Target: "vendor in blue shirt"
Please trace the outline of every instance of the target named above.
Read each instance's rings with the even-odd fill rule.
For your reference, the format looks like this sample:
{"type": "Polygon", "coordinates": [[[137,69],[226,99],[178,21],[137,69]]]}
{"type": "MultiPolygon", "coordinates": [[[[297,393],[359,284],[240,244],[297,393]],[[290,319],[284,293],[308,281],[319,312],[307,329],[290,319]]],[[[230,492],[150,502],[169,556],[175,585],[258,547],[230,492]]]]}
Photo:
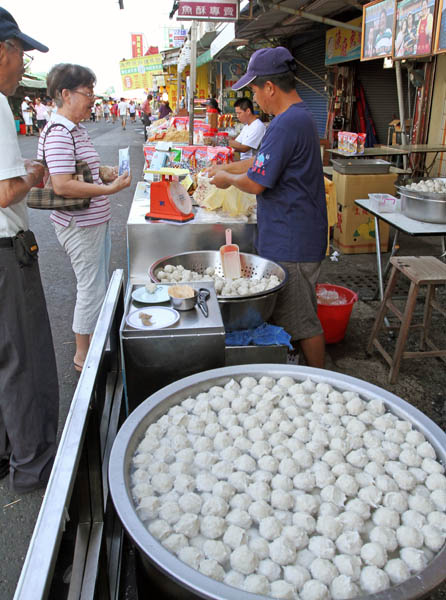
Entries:
{"type": "Polygon", "coordinates": [[[308,366],[323,368],[325,356],[325,342],[322,328],[317,316],[316,284],[327,245],[327,219],[324,183],[318,134],[313,117],[295,89],[295,62],[289,51],[282,47],[261,49],[255,52],[250,59],[247,72],[233,87],[236,91],[248,85],[254,91],[254,99],[265,113],[275,115],[254,158],[212,168],[213,184],[223,189],[232,185],[245,192],[257,195],[257,217],[258,227],[257,250],[260,256],[278,262],[288,270],[289,282],[279,294],[272,320],[287,331],[295,343],[299,342],[308,366]]]}

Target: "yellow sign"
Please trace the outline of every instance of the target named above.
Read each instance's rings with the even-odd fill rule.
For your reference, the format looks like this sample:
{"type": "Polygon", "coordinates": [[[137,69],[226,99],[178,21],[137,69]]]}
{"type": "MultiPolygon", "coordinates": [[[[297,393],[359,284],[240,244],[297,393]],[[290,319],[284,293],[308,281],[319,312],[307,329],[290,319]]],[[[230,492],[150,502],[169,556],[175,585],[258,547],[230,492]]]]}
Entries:
{"type": "Polygon", "coordinates": [[[153,85],[152,76],[158,74],[163,73],[162,58],[161,54],[156,54],[120,61],[120,71],[124,90],[141,89],[152,89],[153,85]]]}
{"type": "MultiPolygon", "coordinates": [[[[341,27],[337,27],[326,31],[326,50],[325,65],[331,65],[359,59],[361,47],[361,33],[341,27]]],[[[349,24],[361,27],[362,16],[348,22],[349,24]]]]}

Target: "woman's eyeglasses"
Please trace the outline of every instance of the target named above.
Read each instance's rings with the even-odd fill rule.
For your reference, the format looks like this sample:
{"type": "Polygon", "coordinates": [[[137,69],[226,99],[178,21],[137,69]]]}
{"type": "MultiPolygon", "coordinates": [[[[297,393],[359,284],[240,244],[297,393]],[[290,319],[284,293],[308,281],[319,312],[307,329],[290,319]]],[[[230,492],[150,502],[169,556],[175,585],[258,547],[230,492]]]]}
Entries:
{"type": "Polygon", "coordinates": [[[70,90],[74,93],[77,93],[82,95],[90,99],[91,99],[95,98],[96,94],[92,92],[88,93],[83,92],[79,90],[70,90]]]}

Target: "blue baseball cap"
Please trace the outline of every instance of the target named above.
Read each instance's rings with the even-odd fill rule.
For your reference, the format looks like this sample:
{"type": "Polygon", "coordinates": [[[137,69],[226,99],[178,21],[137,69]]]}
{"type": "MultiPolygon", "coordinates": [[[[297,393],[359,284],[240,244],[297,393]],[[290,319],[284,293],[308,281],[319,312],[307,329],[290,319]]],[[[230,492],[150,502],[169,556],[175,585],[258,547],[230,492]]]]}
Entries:
{"type": "Polygon", "coordinates": [[[284,73],[291,70],[290,65],[295,64],[294,58],[289,51],[284,47],[280,46],[275,48],[266,48],[260,49],[254,52],[249,61],[247,71],[232,87],[233,90],[239,90],[253,82],[256,78],[284,73]]]}
{"type": "Polygon", "coordinates": [[[17,23],[11,14],[0,6],[0,41],[10,40],[15,38],[19,39],[22,43],[24,51],[37,50],[41,52],[48,52],[49,48],[23,33],[20,30],[17,23]]]}

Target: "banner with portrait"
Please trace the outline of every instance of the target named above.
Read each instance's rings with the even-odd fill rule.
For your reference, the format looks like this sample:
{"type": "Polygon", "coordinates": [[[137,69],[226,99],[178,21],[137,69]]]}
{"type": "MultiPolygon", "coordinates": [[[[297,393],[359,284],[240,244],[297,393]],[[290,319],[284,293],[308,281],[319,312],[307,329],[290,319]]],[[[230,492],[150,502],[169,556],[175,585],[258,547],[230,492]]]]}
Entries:
{"type": "Polygon", "coordinates": [[[401,0],[397,2],[396,13],[396,30],[393,54],[394,59],[421,57],[432,54],[432,47],[434,28],[435,0],[401,0]]]}
{"type": "Polygon", "coordinates": [[[437,20],[437,26],[435,44],[434,51],[437,53],[446,52],[446,4],[445,0],[439,0],[439,4],[437,20]]]}
{"type": "Polygon", "coordinates": [[[361,60],[368,60],[392,56],[392,49],[395,19],[395,0],[375,0],[363,6],[362,44],[361,45],[361,60]]]}

